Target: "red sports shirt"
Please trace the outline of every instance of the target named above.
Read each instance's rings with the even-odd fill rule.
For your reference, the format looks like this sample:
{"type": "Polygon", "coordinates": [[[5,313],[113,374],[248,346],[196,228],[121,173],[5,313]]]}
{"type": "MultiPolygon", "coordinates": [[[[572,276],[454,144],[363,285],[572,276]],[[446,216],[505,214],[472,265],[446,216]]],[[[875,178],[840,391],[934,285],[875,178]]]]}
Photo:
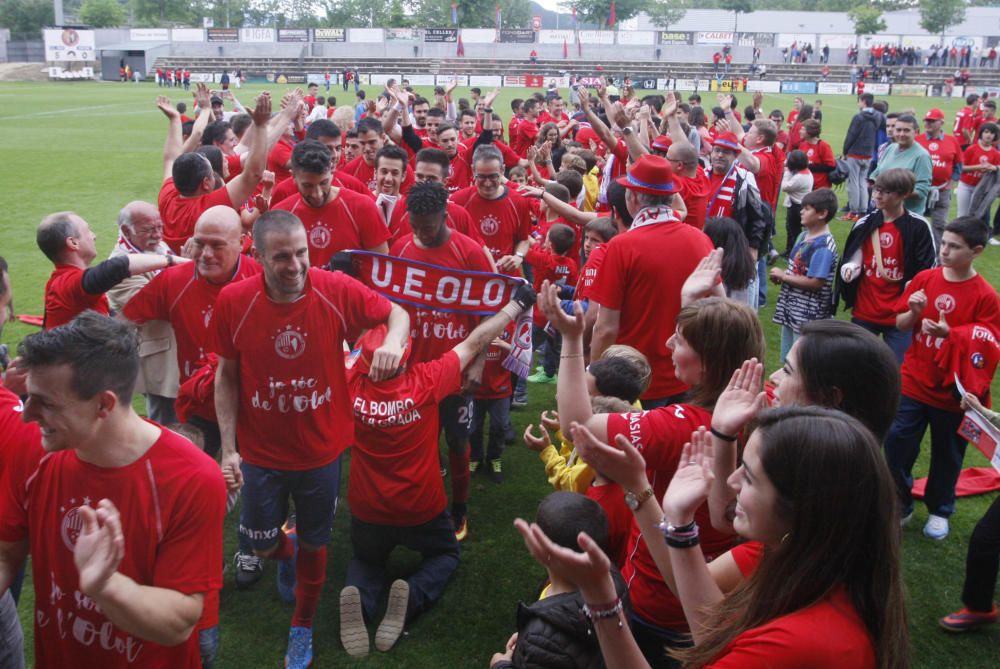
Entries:
{"type": "MultiPolygon", "coordinates": [[[[513,389],[511,371],[502,366],[503,361],[508,357],[509,351],[498,346],[491,344],[487,349],[485,362],[480,383],[474,390],[474,399],[500,399],[510,397],[513,389]]],[[[515,330],[515,324],[510,322],[499,338],[508,343],[512,341],[515,330]]]]}
{"type": "MultiPolygon", "coordinates": [[[[810,165],[817,165],[836,166],[836,161],[832,149],[828,143],[823,140],[820,140],[815,144],[804,141],[799,144],[798,149],[804,151],[807,157],[810,165]]],[[[814,180],[813,190],[824,188],[830,188],[831,185],[828,172],[812,172],[814,180]]]]}
{"type": "Polygon", "coordinates": [[[472,183],[472,150],[460,144],[456,155],[451,159],[448,174],[445,183],[449,193],[454,193],[464,188],[469,187],[472,183]]]}
{"type": "Polygon", "coordinates": [[[865,275],[859,279],[856,301],[852,314],[856,318],[877,324],[895,326],[896,318],[896,304],[903,275],[903,255],[902,240],[898,229],[893,222],[887,222],[878,230],[883,264],[886,273],[876,273],[876,264],[871,238],[865,240],[862,247],[862,268],[865,275]]]}
{"type": "Polygon", "coordinates": [[[600,268],[606,256],[607,248],[607,244],[599,244],[593,248],[585,263],[583,268],[579,275],[578,281],[574,298],[577,300],[589,299],[593,288],[596,282],[600,268]]]}
{"type": "Polygon", "coordinates": [[[275,176],[275,184],[279,183],[291,177],[291,172],[289,166],[294,146],[287,138],[282,137],[272,148],[268,155],[266,165],[266,169],[273,172],[275,176]]]}
{"type": "Polygon", "coordinates": [[[669,222],[655,223],[632,229],[613,238],[607,245],[607,253],[590,296],[591,301],[621,312],[620,327],[616,343],[632,345],[646,355],[653,370],[652,382],[642,399],[654,399],[672,396],[684,391],[687,387],[675,377],[671,353],[665,342],[674,334],[676,316],[680,309],[680,291],[684,282],[697,265],[713,248],[710,240],[703,232],[675,220],[669,222]]]}
{"type": "Polygon", "coordinates": [[[770,205],[772,211],[776,209],[784,169],[785,155],[780,147],[771,146],[756,150],[752,153],[761,163],[759,171],[754,177],[763,200],[770,205]]]}
{"type": "Polygon", "coordinates": [[[141,324],[151,320],[161,320],[170,322],[175,334],[177,343],[177,359],[181,383],[187,381],[198,368],[198,364],[207,353],[206,348],[213,330],[212,323],[214,308],[220,292],[224,286],[256,275],[261,271],[260,265],[248,257],[241,256],[231,280],[225,284],[214,284],[199,276],[194,263],[175,266],[162,271],[132,297],[123,309],[123,315],[131,321],[141,324]]]}
{"type": "Polygon", "coordinates": [[[708,201],[712,191],[712,183],[701,169],[697,169],[694,177],[689,177],[676,173],[674,175],[674,182],[689,212],[683,222],[699,229],[703,229],[707,214],[708,201]]]}
{"type": "Polygon", "coordinates": [[[474,186],[455,193],[451,200],[467,210],[495,261],[507,255],[512,255],[517,244],[526,239],[531,233],[531,224],[530,207],[527,200],[506,187],[503,196],[494,200],[484,200],[474,186]]]}
{"type": "Polygon", "coordinates": [[[196,197],[184,197],[177,191],[172,178],[167,178],[163,184],[158,197],[158,207],[164,227],[163,239],[175,253],[179,253],[185,242],[193,236],[195,223],[202,213],[213,206],[226,206],[236,209],[226,188],[220,188],[207,194],[196,197]]]}
{"type": "Polygon", "coordinates": [[[917,143],[924,147],[930,155],[932,163],[932,185],[937,187],[951,181],[955,165],[963,165],[963,153],[959,142],[953,136],[945,135],[938,139],[929,139],[927,133],[920,133],[916,138],[917,143]]]}
{"type": "Polygon", "coordinates": [[[309,205],[297,194],[274,205],[273,209],[286,210],[297,216],[304,224],[307,236],[311,266],[320,267],[326,264],[334,254],[341,250],[354,249],[362,250],[375,248],[390,238],[389,230],[373,199],[342,188],[333,199],[322,207],[316,208],[309,205]]]}
{"type": "Polygon", "coordinates": [[[41,435],[37,423],[32,422],[26,423],[22,420],[24,408],[23,404],[18,396],[0,384],[0,481],[2,481],[5,468],[22,452],[27,449],[36,450],[41,449],[41,435]]]}
{"type": "Polygon", "coordinates": [[[387,320],[391,307],[386,299],[345,274],[310,268],[303,296],[293,303],[274,303],[266,294],[263,275],[229,285],[220,294],[216,305],[214,350],[220,357],[239,363],[239,400],[237,435],[242,459],[263,468],[298,471],[322,467],[336,459],[353,441],[353,424],[344,368],[343,345],[346,338],[387,320]]]}
{"type": "MultiPolygon", "coordinates": [[[[466,338],[481,320],[479,316],[420,308],[410,305],[403,305],[409,313],[413,348],[410,359],[416,363],[432,361],[441,357],[466,338]]],[[[392,247],[390,255],[455,269],[488,272],[492,270],[482,245],[456,231],[452,231],[450,237],[442,246],[430,249],[418,247],[411,234],[404,235],[392,247]]]]}
{"type": "MultiPolygon", "coordinates": [[[[339,172],[335,172],[332,177],[331,181],[332,185],[356,192],[371,198],[372,194],[367,187],[354,177],[348,174],[339,172]]],[[[295,195],[299,192],[293,176],[276,184],[272,191],[271,200],[272,203],[279,203],[286,199],[295,195]]]]}
{"type": "Polygon", "coordinates": [[[927,305],[912,330],[912,343],[905,355],[901,370],[903,394],[939,409],[957,412],[962,411],[954,391],[954,379],[935,362],[935,357],[944,342],[944,338],[932,337],[922,332],[921,323],[923,319],[938,321],[943,312],[949,327],[978,323],[992,327],[994,332],[1000,332],[1000,300],[995,289],[979,274],[968,280],[956,282],[948,281],[944,276],[944,269],[940,267],[919,272],[910,283],[896,304],[896,313],[908,312],[908,300],[913,293],[922,289],[927,296],[927,305]]]}
{"type": "Polygon", "coordinates": [[[84,291],[82,282],[84,270],[74,266],[57,264],[45,286],[44,297],[44,328],[48,330],[68,323],[85,310],[91,309],[105,315],[110,313],[109,303],[105,293],[91,294],[84,291]]]}
{"type": "Polygon", "coordinates": [[[437,360],[415,364],[398,377],[381,383],[374,383],[365,375],[348,371],[356,438],[352,449],[348,498],[352,515],[368,523],[396,526],[416,526],[430,521],[442,513],[447,504],[438,458],[439,404],[444,398],[460,391],[462,375],[458,355],[451,350],[437,360]]]}
{"type": "MultiPolygon", "coordinates": [[[[572,286],[576,284],[578,272],[577,262],[569,256],[560,256],[535,246],[527,252],[525,260],[532,266],[534,274],[534,288],[536,292],[541,290],[542,284],[545,280],[562,285],[572,286]]],[[[548,320],[536,303],[533,313],[533,323],[539,327],[544,327],[548,320]]]]}
{"type": "MultiPolygon", "coordinates": [[[[623,435],[643,454],[650,483],[654,490],[656,499],[661,499],[676,470],[684,443],[690,441],[692,431],[711,424],[711,414],[702,408],[684,404],[676,404],[650,411],[622,414],[608,414],[607,430],[610,444],[619,433],[623,435]]],[[[658,626],[679,631],[687,631],[687,625],[680,602],[667,587],[633,519],[623,576],[629,584],[633,610],[645,620],[658,626]]],[[[712,558],[732,548],[734,537],[712,528],[707,502],[696,511],[695,517],[701,529],[701,544],[707,558],[712,558]]]]}
{"type": "MultiPolygon", "coordinates": [[[[446,225],[468,237],[480,245],[484,245],[482,237],[477,227],[473,225],[472,219],[464,207],[448,201],[446,212],[446,225]]],[[[405,198],[400,199],[393,211],[389,226],[391,235],[390,245],[394,245],[397,240],[406,235],[412,233],[408,212],[405,205],[405,198]]]]}
{"type": "MultiPolygon", "coordinates": [[[[969,146],[965,151],[962,162],[966,166],[989,164],[996,165],[1000,165],[1000,152],[992,144],[988,149],[984,150],[978,141],[969,146]]],[[[981,171],[969,171],[967,172],[962,172],[960,178],[961,182],[971,186],[977,186],[985,173],[981,171]]]]}
{"type": "Polygon", "coordinates": [[[161,669],[196,669],[201,666],[197,633],[178,646],[166,647],[133,636],[113,625],[79,588],[79,575],[74,563],[73,550],[82,526],[76,509],[82,505],[96,506],[101,499],[110,499],[120,511],[125,544],[124,557],[117,571],[145,586],[165,588],[188,594],[205,593],[205,600],[222,586],[222,531],[227,495],[218,464],[181,436],[163,428],[159,438],[136,462],[120,468],[103,468],[81,461],[73,449],[46,454],[40,448],[23,451],[12,465],[0,496],[0,541],[29,541],[35,592],[35,661],[38,668],[124,669],[134,667],[161,669]]]}

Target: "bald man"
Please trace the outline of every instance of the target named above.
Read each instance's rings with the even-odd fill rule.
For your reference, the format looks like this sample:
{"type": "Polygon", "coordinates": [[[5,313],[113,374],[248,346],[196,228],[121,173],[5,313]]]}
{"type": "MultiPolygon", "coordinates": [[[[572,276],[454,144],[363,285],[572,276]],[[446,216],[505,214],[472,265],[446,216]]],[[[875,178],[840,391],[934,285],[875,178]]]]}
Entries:
{"type": "Polygon", "coordinates": [[[93,267],[89,266],[97,255],[96,244],[97,237],[86,221],[74,212],[66,211],[52,214],[44,218],[37,228],[36,241],[40,249],[56,267],[45,286],[43,328],[51,329],[67,323],[85,310],[92,309],[107,316],[111,312],[106,292],[128,277],[162,269],[183,262],[187,259],[157,254],[130,254],[108,259],[93,267]]]}
{"type": "MultiPolygon", "coordinates": [[[[162,425],[169,425],[177,421],[174,405],[179,383],[176,344],[172,328],[166,320],[153,320],[140,327],[141,342],[139,347],[140,367],[135,392],[144,394],[146,399],[147,417],[162,425]]],[[[163,225],[156,205],[141,201],[132,201],[120,211],[118,218],[119,238],[109,257],[113,258],[133,254],[175,255],[163,241],[163,225]]],[[[107,293],[111,309],[119,313],[133,296],[160,272],[153,271],[132,276],[121,282],[107,293]]]]}
{"type": "MultiPolygon", "coordinates": [[[[124,317],[138,324],[157,320],[170,322],[177,344],[177,362],[180,384],[184,383],[198,368],[206,353],[204,348],[212,330],[212,318],[219,292],[227,285],[258,274],[261,268],[255,261],[241,253],[241,225],[239,215],[229,206],[215,206],[204,211],[196,221],[192,238],[185,247],[185,252],[194,262],[194,267],[175,267],[159,273],[130,300],[123,310],[124,317]]],[[[247,587],[261,578],[263,567],[261,559],[254,556],[248,541],[240,534],[241,546],[234,559],[237,586],[247,587]]],[[[222,445],[218,424],[198,416],[191,416],[187,421],[202,430],[206,452],[214,457],[222,445]]],[[[213,601],[206,596],[206,611],[218,606],[217,592],[213,601]]],[[[211,626],[199,626],[199,632],[206,632],[211,626]]]]}

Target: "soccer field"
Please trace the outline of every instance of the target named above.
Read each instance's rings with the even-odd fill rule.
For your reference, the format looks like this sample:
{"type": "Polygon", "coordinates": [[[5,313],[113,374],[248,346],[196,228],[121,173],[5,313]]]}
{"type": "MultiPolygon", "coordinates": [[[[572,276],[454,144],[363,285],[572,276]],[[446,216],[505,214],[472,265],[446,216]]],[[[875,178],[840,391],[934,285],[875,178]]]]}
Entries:
{"type": "MultiPolygon", "coordinates": [[[[162,176],[162,150],[167,121],[154,105],[158,92],[190,102],[190,93],[148,84],[47,82],[39,83],[0,83],[0,202],[0,254],[9,262],[17,314],[41,314],[43,290],[52,266],[35,245],[35,227],[45,214],[71,209],[87,220],[98,236],[99,259],[107,256],[116,240],[116,217],[122,205],[137,198],[155,203],[162,176]]],[[[511,524],[515,517],[533,518],[538,501],[550,490],[540,460],[518,442],[504,453],[506,481],[499,486],[478,475],[472,479],[469,538],[463,543],[462,564],[440,603],[417,622],[388,655],[374,651],[364,660],[351,660],[339,645],[337,601],[350,551],[345,476],[342,483],[343,504],[336,520],[325,589],[315,624],[316,667],[484,667],[515,630],[516,604],[533,598],[545,571],[533,562],[511,524]]],[[[919,504],[913,523],[904,532],[904,571],[908,588],[913,667],[929,669],[948,667],[984,669],[1000,666],[1000,628],[964,636],[950,636],[937,627],[937,618],[959,607],[966,548],[971,531],[993,496],[961,499],[946,541],[932,542],[921,534],[927,510],[919,504]]],[[[253,591],[237,591],[228,572],[222,596],[220,653],[217,668],[281,667],[292,608],[280,602],[274,584],[274,564],[253,591]]],[[[823,97],[823,136],[838,154],[856,103],[849,95],[823,97]]],[[[537,423],[540,410],[555,407],[554,386],[532,386],[530,408],[514,412],[515,431],[520,434],[528,423],[537,423]]],[[[889,97],[891,112],[912,107],[920,118],[930,107],[942,107],[949,124],[962,101],[924,98],[889,97]]],[[[768,373],[776,369],[780,328],[770,321],[776,294],[773,285],[761,317],[768,340],[768,373]]],[[[1000,247],[988,247],[976,266],[994,286],[1000,285],[1000,247]]],[[[507,123],[510,99],[531,95],[529,89],[503,89],[493,106],[507,123]]],[[[404,575],[417,562],[416,556],[401,549],[395,554],[388,578],[404,575]]],[[[20,604],[30,655],[32,595],[29,580],[20,604]]],[[[2,342],[12,347],[34,328],[13,321],[4,330],[2,342]]],[[[790,111],[793,95],[766,95],[763,108],[790,111]]],[[[252,106],[259,85],[235,91],[242,103],[252,106]]],[[[230,516],[225,535],[228,557],[235,551],[235,530],[230,516]]],[[[989,466],[974,447],[969,449],[965,466],[989,466]]],[[[836,221],[830,225],[842,243],[850,224],[836,221]]],[[[354,95],[331,89],[341,105],[353,103],[354,95]]],[[[784,211],[779,211],[778,240],[784,241],[784,211]]],[[[926,445],[916,473],[926,474],[926,445]]],[[[739,93],[740,110],[750,101],[750,93],[739,93]]],[[[714,94],[702,93],[704,104],[712,107],[714,94]]],[[[288,87],[269,87],[275,99],[288,87]]],[[[837,190],[843,204],[847,191],[837,190]]]]}

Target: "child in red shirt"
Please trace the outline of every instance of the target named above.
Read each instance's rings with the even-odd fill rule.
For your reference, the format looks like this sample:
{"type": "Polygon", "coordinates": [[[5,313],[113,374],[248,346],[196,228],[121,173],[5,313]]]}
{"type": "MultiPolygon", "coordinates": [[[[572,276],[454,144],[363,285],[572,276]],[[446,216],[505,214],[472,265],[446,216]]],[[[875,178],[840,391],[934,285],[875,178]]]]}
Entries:
{"type": "Polygon", "coordinates": [[[994,338],[1000,331],[1000,300],[995,289],[973,268],[973,262],[982,252],[989,238],[989,229],[978,217],[958,217],[946,226],[942,237],[939,267],[921,272],[914,277],[897,303],[896,327],[902,331],[912,331],[912,344],[906,353],[901,370],[902,394],[899,409],[885,441],[886,457],[895,479],[902,504],[903,522],[908,521],[913,511],[912,484],[912,467],[918,456],[922,438],[929,423],[931,431],[931,463],[925,495],[929,516],[923,531],[929,538],[943,540],[949,533],[948,518],[955,510],[955,486],[961,469],[967,443],[957,433],[963,414],[954,374],[938,362],[937,352],[958,326],[973,324],[992,331],[994,338]]]}
{"type": "MultiPolygon", "coordinates": [[[[547,280],[554,284],[563,285],[575,285],[577,280],[578,266],[572,255],[576,234],[571,226],[561,223],[555,223],[548,229],[542,249],[539,249],[537,240],[532,240],[533,245],[524,258],[533,268],[535,291],[540,290],[543,282],[547,280]]],[[[561,348],[561,340],[557,333],[551,336],[545,330],[547,319],[536,306],[534,313],[533,342],[537,351],[542,343],[546,343],[543,359],[543,369],[527,379],[531,383],[555,383],[559,362],[559,352],[561,348]]]]}

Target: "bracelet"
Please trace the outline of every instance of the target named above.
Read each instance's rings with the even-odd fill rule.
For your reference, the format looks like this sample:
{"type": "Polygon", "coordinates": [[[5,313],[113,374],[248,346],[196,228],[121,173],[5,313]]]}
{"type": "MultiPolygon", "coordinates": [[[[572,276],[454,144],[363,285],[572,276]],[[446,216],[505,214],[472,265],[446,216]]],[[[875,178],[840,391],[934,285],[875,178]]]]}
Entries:
{"type": "Polygon", "coordinates": [[[657,526],[665,536],[673,536],[678,538],[682,538],[699,534],[699,528],[697,524],[694,520],[682,526],[675,526],[669,523],[665,517],[657,526]]]}
{"type": "Polygon", "coordinates": [[[683,549],[695,547],[700,543],[698,535],[684,539],[677,539],[670,536],[665,537],[665,541],[668,547],[678,549],[683,549]]]}
{"type": "Polygon", "coordinates": [[[562,354],[560,355],[560,359],[566,359],[571,358],[584,357],[584,353],[577,353],[573,354],[562,354]]]}
{"type": "Polygon", "coordinates": [[[170,267],[174,266],[175,262],[174,257],[171,253],[166,256],[166,261],[167,267],[170,267]]]}
{"type": "Polygon", "coordinates": [[[737,441],[738,437],[737,436],[727,435],[721,432],[710,426],[710,433],[715,437],[723,441],[732,443],[737,441]]]}
{"type": "Polygon", "coordinates": [[[582,611],[587,618],[591,621],[613,618],[617,618],[619,630],[624,626],[619,613],[623,611],[623,604],[621,598],[617,598],[614,603],[597,608],[592,607],[585,603],[583,604],[582,611]]]}

